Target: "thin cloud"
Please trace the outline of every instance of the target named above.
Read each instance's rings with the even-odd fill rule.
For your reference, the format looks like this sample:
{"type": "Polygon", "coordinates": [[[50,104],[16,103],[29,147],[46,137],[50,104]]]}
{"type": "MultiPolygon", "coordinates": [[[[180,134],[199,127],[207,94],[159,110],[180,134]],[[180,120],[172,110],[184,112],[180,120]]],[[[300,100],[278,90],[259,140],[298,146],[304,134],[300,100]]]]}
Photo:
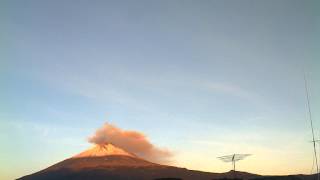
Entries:
{"type": "Polygon", "coordinates": [[[202,84],[204,85],[203,86],[209,90],[214,92],[218,92],[232,95],[233,96],[252,102],[257,103],[260,101],[261,97],[259,96],[255,93],[247,90],[239,86],[232,84],[224,83],[220,83],[206,82],[202,84]]]}

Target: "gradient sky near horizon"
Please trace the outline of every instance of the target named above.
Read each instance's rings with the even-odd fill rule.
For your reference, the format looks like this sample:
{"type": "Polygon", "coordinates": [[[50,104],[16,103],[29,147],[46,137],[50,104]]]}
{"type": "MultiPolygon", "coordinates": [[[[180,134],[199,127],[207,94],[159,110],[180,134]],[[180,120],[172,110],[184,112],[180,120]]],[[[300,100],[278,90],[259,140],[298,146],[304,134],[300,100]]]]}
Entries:
{"type": "Polygon", "coordinates": [[[219,161],[216,157],[236,153],[254,154],[236,165],[239,170],[262,174],[288,174],[312,172],[312,157],[311,135],[306,108],[303,74],[304,66],[309,85],[312,112],[315,123],[316,137],[320,139],[320,113],[319,6],[316,1],[274,0],[256,1],[252,0],[230,1],[168,1],[81,1],[43,1],[39,0],[21,1],[12,0],[0,2],[0,74],[1,89],[0,98],[0,180],[12,179],[37,171],[80,152],[91,146],[86,139],[107,121],[121,128],[144,132],[155,145],[172,150],[175,154],[172,165],[213,172],[221,172],[230,170],[231,165],[219,161]]]}

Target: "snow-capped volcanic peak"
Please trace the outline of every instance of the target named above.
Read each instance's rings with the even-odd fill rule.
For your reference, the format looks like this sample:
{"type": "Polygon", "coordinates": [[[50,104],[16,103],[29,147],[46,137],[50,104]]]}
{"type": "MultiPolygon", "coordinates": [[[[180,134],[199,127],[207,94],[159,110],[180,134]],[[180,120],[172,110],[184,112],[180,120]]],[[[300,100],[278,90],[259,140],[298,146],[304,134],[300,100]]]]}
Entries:
{"type": "Polygon", "coordinates": [[[109,143],[108,144],[96,145],[93,147],[77,155],[72,157],[73,158],[93,157],[109,156],[114,155],[123,155],[127,156],[136,157],[136,156],[128,152],[109,143]]]}

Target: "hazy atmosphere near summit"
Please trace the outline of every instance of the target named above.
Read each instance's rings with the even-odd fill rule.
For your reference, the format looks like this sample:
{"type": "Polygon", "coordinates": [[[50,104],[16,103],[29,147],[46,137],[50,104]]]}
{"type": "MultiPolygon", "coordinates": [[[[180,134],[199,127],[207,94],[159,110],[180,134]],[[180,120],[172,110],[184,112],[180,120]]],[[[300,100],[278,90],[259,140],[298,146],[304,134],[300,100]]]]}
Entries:
{"type": "Polygon", "coordinates": [[[281,176],[303,174],[300,178],[316,179],[319,173],[317,169],[320,158],[320,3],[316,0],[162,0],[155,1],[143,0],[32,0],[26,1],[2,0],[0,7],[0,180],[20,179],[24,180],[43,179],[100,179],[148,179],[175,178],[187,180],[193,177],[199,180],[224,178],[237,179],[257,179],[275,175],[281,176]]]}

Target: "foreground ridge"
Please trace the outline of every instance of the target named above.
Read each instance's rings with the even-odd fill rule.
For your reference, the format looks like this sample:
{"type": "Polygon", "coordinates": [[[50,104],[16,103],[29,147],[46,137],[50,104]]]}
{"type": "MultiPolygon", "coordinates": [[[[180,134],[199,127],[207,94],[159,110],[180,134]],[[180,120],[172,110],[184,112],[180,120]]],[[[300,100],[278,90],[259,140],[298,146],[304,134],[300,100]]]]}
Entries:
{"type": "Polygon", "coordinates": [[[157,180],[161,179],[194,180],[216,180],[227,179],[260,180],[298,180],[302,179],[309,180],[314,180],[315,175],[304,175],[282,176],[262,176],[245,172],[235,171],[231,171],[224,173],[215,173],[192,170],[171,166],[156,164],[140,158],[131,153],[124,150],[109,143],[97,145],[72,157],[62,161],[36,173],[19,178],[21,180],[107,180],[105,179],[114,180],[157,180]]]}

